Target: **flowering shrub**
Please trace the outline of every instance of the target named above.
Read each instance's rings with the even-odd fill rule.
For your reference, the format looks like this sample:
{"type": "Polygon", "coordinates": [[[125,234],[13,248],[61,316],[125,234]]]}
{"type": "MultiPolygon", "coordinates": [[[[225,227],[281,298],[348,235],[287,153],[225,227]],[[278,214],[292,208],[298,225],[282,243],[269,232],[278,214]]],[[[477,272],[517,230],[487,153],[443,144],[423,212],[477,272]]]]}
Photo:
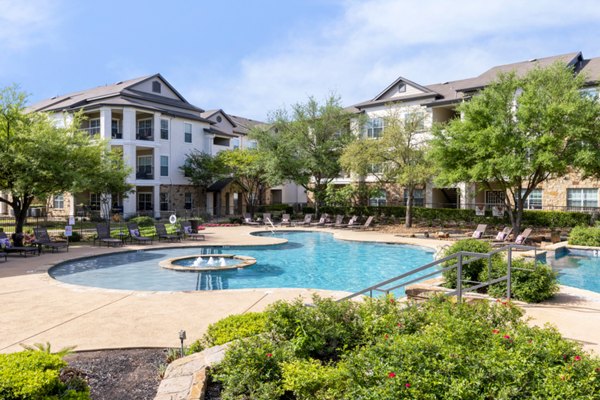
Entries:
{"type": "Polygon", "coordinates": [[[316,298],[314,307],[302,307],[301,302],[273,304],[266,312],[268,333],[246,338],[232,344],[223,360],[213,372],[213,378],[223,383],[222,399],[401,399],[566,398],[596,398],[600,390],[600,360],[583,352],[578,344],[563,339],[554,328],[529,327],[522,319],[522,311],[509,302],[458,304],[445,298],[436,298],[421,305],[405,305],[388,299],[337,303],[316,298]]]}
{"type": "MultiPolygon", "coordinates": [[[[443,255],[445,257],[461,251],[481,253],[487,253],[491,251],[492,247],[489,242],[476,239],[464,239],[456,242],[446,249],[443,255]]],[[[487,259],[480,259],[467,264],[463,265],[462,276],[463,281],[478,281],[479,275],[487,266],[487,259]]],[[[451,288],[456,288],[457,280],[457,269],[454,268],[442,273],[445,280],[444,286],[451,288]]],[[[444,268],[457,263],[457,260],[452,260],[443,264],[444,268]]],[[[499,254],[496,258],[500,258],[499,254]]]]}

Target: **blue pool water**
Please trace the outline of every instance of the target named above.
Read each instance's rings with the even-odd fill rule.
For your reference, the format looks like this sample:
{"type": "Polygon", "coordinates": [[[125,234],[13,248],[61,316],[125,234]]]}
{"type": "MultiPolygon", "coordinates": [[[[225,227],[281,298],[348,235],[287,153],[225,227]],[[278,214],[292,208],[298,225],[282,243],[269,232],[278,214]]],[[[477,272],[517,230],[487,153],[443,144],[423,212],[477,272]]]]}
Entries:
{"type": "Polygon", "coordinates": [[[591,250],[576,250],[570,249],[562,251],[556,253],[554,257],[548,257],[547,260],[552,267],[559,272],[559,281],[561,284],[600,293],[600,254],[591,250]]]}
{"type": "Polygon", "coordinates": [[[228,246],[220,248],[178,248],[119,253],[63,263],[51,269],[49,273],[59,281],[80,285],[116,289],[170,291],[214,290],[251,288],[307,288],[356,291],[433,261],[433,251],[422,247],[402,245],[341,241],[334,239],[332,234],[311,232],[278,232],[274,236],[287,239],[288,243],[282,245],[253,247],[241,246],[228,246]],[[212,252],[250,256],[256,258],[257,264],[246,268],[223,271],[199,272],[179,272],[160,268],[158,262],[169,258],[212,252]]]}

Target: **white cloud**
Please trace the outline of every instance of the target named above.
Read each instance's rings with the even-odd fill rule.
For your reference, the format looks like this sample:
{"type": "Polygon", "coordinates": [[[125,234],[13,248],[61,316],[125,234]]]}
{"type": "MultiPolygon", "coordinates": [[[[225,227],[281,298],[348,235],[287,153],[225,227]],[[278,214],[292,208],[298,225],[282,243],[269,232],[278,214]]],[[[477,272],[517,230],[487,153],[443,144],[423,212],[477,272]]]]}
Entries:
{"type": "Polygon", "coordinates": [[[477,75],[494,65],[586,49],[587,56],[596,56],[600,46],[597,42],[598,32],[590,32],[600,18],[600,8],[594,0],[571,1],[567,4],[560,0],[538,1],[497,0],[493,1],[410,1],[382,0],[360,1],[341,1],[342,11],[337,19],[309,31],[291,32],[279,41],[240,61],[239,74],[218,87],[192,89],[190,99],[199,104],[217,104],[231,112],[257,118],[265,118],[268,111],[306,99],[309,94],[322,98],[335,89],[342,97],[346,105],[371,98],[400,75],[423,84],[465,78],[477,75]]]}
{"type": "Polygon", "coordinates": [[[0,49],[9,50],[21,50],[39,44],[51,41],[53,37],[51,30],[56,24],[58,18],[57,11],[58,1],[48,0],[0,0],[0,49]]]}

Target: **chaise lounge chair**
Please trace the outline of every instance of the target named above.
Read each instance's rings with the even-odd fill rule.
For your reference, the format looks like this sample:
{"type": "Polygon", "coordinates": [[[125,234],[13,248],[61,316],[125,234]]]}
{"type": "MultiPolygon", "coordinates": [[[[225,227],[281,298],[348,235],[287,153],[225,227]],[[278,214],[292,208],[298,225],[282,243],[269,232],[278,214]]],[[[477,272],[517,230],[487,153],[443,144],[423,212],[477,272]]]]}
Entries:
{"type": "Polygon", "coordinates": [[[250,214],[245,214],[243,221],[243,224],[250,225],[260,225],[260,223],[252,220],[250,214]]]}
{"type": "Polygon", "coordinates": [[[306,214],[304,217],[303,221],[302,221],[297,224],[304,226],[310,226],[310,225],[312,221],[312,214],[306,214]]]}
{"type": "Polygon", "coordinates": [[[52,252],[61,250],[60,249],[64,247],[68,253],[69,241],[55,241],[51,239],[48,233],[46,228],[39,227],[41,228],[34,228],[35,241],[32,243],[38,246],[39,253],[42,247],[51,248],[52,252]]]}
{"type": "MultiPolygon", "coordinates": [[[[368,230],[374,218],[373,216],[369,216],[363,225],[357,225],[351,226],[349,227],[353,229],[364,230],[368,230]]],[[[373,229],[375,228],[370,228],[373,229]]]]}
{"type": "Polygon", "coordinates": [[[344,216],[342,215],[336,215],[336,218],[334,223],[326,223],[325,226],[334,228],[339,227],[343,225],[343,220],[344,216]]]}
{"type": "Polygon", "coordinates": [[[529,240],[529,236],[531,235],[532,231],[532,229],[528,228],[523,231],[522,231],[520,235],[517,236],[514,242],[514,244],[521,245],[525,245],[528,240],[529,240]]]}
{"type": "Polygon", "coordinates": [[[327,213],[323,213],[320,218],[318,222],[314,222],[309,225],[313,226],[326,226],[324,225],[328,222],[329,216],[327,213]]]}
{"type": "MultiPolygon", "coordinates": [[[[109,225],[106,223],[98,223],[96,226],[97,236],[94,240],[94,245],[97,239],[101,247],[104,242],[109,248],[111,245],[118,246],[122,246],[124,242],[120,239],[111,237],[109,225]]],[[[37,232],[36,235],[37,238],[37,232]]]]}
{"type": "Polygon", "coordinates": [[[18,253],[25,257],[29,254],[39,254],[39,249],[34,246],[13,246],[5,232],[0,232],[0,256],[4,256],[6,262],[7,254],[14,253],[18,253]]]}
{"type": "Polygon", "coordinates": [[[492,242],[497,243],[502,243],[508,241],[509,235],[510,235],[512,231],[512,227],[506,227],[501,231],[500,231],[492,241],[492,242]]]}
{"type": "Polygon", "coordinates": [[[152,244],[154,238],[145,236],[141,236],[140,231],[138,224],[134,222],[131,222],[127,224],[131,242],[135,241],[141,243],[147,243],[152,244]]]}
{"type": "Polygon", "coordinates": [[[476,229],[472,234],[471,238],[478,239],[482,239],[487,228],[487,225],[485,224],[479,224],[476,229]]]}
{"type": "Polygon", "coordinates": [[[284,214],[283,213],[281,223],[280,221],[279,225],[283,225],[292,226],[292,223],[290,214],[284,214]]]}
{"type": "Polygon", "coordinates": [[[357,220],[358,222],[358,217],[357,215],[353,215],[350,219],[347,224],[334,225],[335,228],[349,228],[353,227],[358,226],[357,220]]]}
{"type": "Polygon", "coordinates": [[[162,239],[172,241],[181,241],[181,236],[177,235],[168,234],[165,225],[162,223],[156,223],[155,226],[156,231],[159,241],[159,243],[162,239]]]}
{"type": "Polygon", "coordinates": [[[181,222],[182,232],[183,236],[191,239],[200,240],[205,240],[205,235],[200,233],[194,232],[193,231],[191,222],[187,221],[183,221],[181,222]]]}

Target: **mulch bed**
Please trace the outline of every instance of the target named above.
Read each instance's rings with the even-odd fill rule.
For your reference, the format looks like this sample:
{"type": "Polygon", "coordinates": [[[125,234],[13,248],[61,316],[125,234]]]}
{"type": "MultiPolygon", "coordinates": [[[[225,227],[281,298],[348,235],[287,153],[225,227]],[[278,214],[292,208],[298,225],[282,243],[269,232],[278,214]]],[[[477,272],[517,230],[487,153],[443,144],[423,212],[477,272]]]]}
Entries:
{"type": "Polygon", "coordinates": [[[160,373],[160,365],[166,363],[166,349],[153,349],[131,349],[107,350],[73,353],[65,357],[70,366],[77,369],[86,375],[91,391],[91,399],[96,400],[126,400],[133,399],[137,400],[154,399],[161,380],[160,373]]]}

